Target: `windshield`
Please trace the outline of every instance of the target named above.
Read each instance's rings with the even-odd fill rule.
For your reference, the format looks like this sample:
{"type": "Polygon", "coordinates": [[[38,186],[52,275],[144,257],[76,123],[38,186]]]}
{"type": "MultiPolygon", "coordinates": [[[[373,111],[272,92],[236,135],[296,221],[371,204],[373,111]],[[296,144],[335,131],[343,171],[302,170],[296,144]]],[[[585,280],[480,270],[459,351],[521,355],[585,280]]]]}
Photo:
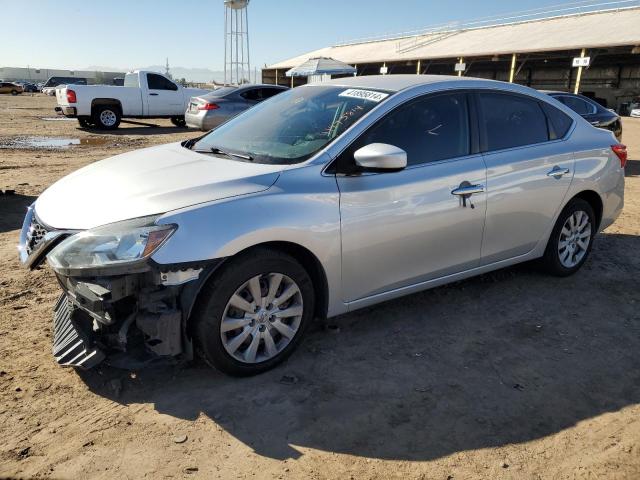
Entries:
{"type": "Polygon", "coordinates": [[[201,152],[214,150],[244,155],[249,160],[261,163],[293,164],[307,159],[340,135],[365,114],[388,97],[389,93],[367,89],[360,89],[326,85],[295,88],[274,96],[222,125],[197,141],[191,148],[201,152]]]}

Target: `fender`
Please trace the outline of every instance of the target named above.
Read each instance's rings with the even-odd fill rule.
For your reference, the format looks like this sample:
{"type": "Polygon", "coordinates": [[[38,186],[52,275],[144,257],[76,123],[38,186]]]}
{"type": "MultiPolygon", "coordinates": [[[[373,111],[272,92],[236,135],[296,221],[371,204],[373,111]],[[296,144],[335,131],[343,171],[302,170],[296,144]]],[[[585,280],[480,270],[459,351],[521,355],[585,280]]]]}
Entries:
{"type": "Polygon", "coordinates": [[[277,181],[267,192],[230,198],[169,212],[158,220],[159,224],[173,223],[180,227],[164,246],[151,257],[159,265],[205,261],[232,257],[238,253],[256,245],[271,242],[287,242],[303,247],[314,255],[324,267],[329,290],[328,295],[328,316],[333,316],[346,311],[346,306],[342,301],[339,195],[335,177],[321,174],[323,165],[308,165],[283,170],[277,181]]]}

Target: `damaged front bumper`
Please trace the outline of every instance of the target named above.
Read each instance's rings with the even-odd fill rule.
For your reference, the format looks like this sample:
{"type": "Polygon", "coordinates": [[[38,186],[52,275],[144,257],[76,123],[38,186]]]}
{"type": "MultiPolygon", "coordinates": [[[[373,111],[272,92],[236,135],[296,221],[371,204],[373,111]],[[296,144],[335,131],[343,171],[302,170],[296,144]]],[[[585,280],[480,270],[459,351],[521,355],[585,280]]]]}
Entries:
{"type": "MultiPolygon", "coordinates": [[[[186,354],[186,359],[192,356],[191,344],[185,330],[186,316],[181,299],[183,291],[183,285],[164,286],[161,275],[151,270],[147,272],[113,277],[79,278],[57,276],[64,293],[54,310],[54,341],[53,350],[56,360],[60,365],[90,368],[104,360],[115,359],[114,366],[124,366],[144,363],[159,357],[173,357],[186,354]]],[[[193,270],[192,278],[199,276],[200,270],[193,270]]]]}
{"type": "MultiPolygon", "coordinates": [[[[189,359],[193,356],[191,341],[187,326],[191,310],[202,285],[223,259],[218,259],[195,264],[158,265],[150,259],[129,269],[123,266],[117,269],[99,269],[81,276],[62,271],[55,272],[63,292],[54,309],[53,355],[60,365],[88,369],[104,361],[118,367],[134,368],[155,359],[178,357],[189,359]]],[[[30,206],[23,226],[19,248],[21,261],[27,268],[36,269],[61,240],[78,232],[53,230],[39,220],[30,206]]]]}
{"type": "Polygon", "coordinates": [[[151,265],[147,272],[105,277],[77,278],[56,275],[64,292],[54,308],[54,331],[53,354],[59,365],[88,369],[104,361],[112,366],[126,368],[135,368],[162,358],[179,358],[189,360],[193,358],[193,349],[188,327],[188,320],[197,296],[203,284],[222,260],[216,260],[195,268],[159,269],[157,265],[151,265]]]}

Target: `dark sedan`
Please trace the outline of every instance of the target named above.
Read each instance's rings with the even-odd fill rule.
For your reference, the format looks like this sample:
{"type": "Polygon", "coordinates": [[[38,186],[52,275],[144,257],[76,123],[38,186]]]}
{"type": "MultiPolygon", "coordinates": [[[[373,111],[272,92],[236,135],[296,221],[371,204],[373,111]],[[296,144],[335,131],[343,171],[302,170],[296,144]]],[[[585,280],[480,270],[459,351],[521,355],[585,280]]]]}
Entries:
{"type": "Polygon", "coordinates": [[[620,141],[622,136],[622,123],[619,115],[587,97],[582,95],[564,92],[546,91],[546,93],[566,105],[584,118],[596,127],[607,129],[613,132],[617,139],[620,141]]]}

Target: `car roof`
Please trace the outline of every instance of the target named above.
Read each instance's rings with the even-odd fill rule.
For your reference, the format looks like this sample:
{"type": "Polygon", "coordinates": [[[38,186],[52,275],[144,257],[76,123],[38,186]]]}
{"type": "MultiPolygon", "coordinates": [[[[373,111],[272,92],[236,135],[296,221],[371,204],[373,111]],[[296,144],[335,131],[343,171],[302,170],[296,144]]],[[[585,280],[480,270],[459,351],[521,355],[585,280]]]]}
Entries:
{"type": "Polygon", "coordinates": [[[406,74],[395,74],[391,75],[377,75],[348,77],[323,81],[315,84],[343,86],[362,88],[373,88],[396,92],[408,88],[421,85],[456,82],[462,83],[471,81],[490,84],[501,83],[505,83],[492,80],[483,79],[472,77],[462,77],[446,75],[428,75],[406,74]]]}

